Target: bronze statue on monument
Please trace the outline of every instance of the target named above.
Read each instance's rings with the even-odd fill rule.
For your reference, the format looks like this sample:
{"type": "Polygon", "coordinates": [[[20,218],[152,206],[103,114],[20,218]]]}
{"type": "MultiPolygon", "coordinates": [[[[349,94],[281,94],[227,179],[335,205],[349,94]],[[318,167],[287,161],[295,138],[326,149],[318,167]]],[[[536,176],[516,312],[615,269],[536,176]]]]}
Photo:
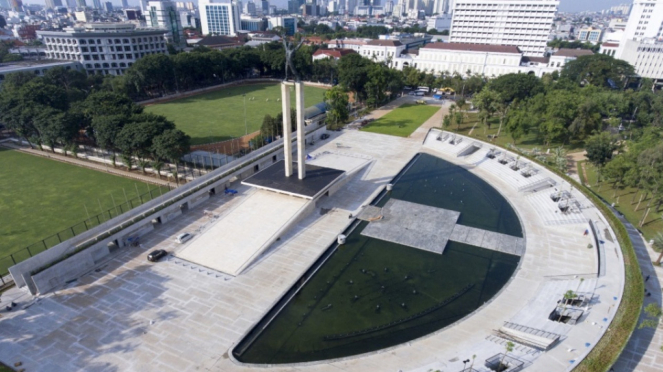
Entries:
{"type": "Polygon", "coordinates": [[[285,50],[285,55],[286,59],[285,66],[285,77],[284,81],[288,81],[288,70],[289,68],[294,76],[295,82],[300,82],[301,79],[295,68],[293,60],[294,56],[296,52],[302,45],[304,41],[303,37],[299,42],[293,41],[288,41],[286,36],[282,34],[282,40],[285,50]]]}

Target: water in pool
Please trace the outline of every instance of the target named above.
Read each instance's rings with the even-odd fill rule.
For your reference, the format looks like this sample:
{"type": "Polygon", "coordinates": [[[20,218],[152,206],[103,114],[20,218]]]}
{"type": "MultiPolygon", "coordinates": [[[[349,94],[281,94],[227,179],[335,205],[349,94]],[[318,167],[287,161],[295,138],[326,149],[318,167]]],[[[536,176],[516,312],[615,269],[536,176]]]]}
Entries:
{"type": "MultiPolygon", "coordinates": [[[[368,222],[360,222],[348,237],[345,245],[336,248],[324,264],[277,314],[278,305],[246,336],[232,352],[240,362],[264,364],[297,363],[339,358],[373,351],[407,342],[445,327],[466,316],[494,296],[514,273],[520,257],[450,241],[441,255],[359,235],[368,222]]],[[[522,237],[522,229],[516,213],[502,196],[485,182],[462,168],[430,155],[421,154],[408,167],[394,185],[393,191],[380,200],[379,206],[393,198],[461,212],[459,224],[522,237]]]]}

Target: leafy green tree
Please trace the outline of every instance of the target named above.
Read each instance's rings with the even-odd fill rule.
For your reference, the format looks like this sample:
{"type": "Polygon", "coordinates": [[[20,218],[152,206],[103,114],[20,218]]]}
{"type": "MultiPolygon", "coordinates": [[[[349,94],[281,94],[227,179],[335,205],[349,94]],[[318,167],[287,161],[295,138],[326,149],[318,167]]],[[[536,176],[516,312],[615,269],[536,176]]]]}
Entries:
{"type": "Polygon", "coordinates": [[[366,98],[365,86],[368,81],[367,67],[371,62],[358,54],[347,54],[339,59],[338,63],[339,77],[339,83],[355,94],[355,99],[360,101],[366,98]]]}
{"type": "Polygon", "coordinates": [[[183,156],[190,151],[190,137],[182,132],[181,130],[175,129],[169,129],[154,138],[151,151],[152,151],[157,159],[161,159],[168,160],[176,164],[178,163],[182,156],[183,156]]]}
{"type": "Polygon", "coordinates": [[[653,246],[660,252],[658,259],[655,262],[656,265],[659,266],[661,265],[661,261],[663,260],[663,233],[659,232],[654,236],[653,242],[653,246]]]}
{"type": "Polygon", "coordinates": [[[540,79],[534,75],[524,74],[504,74],[492,80],[488,83],[487,87],[497,93],[504,104],[509,104],[515,100],[522,100],[535,95],[544,91],[544,86],[540,79]]]}
{"type": "Polygon", "coordinates": [[[339,86],[335,86],[325,92],[324,101],[327,105],[327,127],[330,129],[338,129],[349,119],[348,105],[349,101],[348,96],[339,86]]]}
{"type": "Polygon", "coordinates": [[[507,114],[505,129],[510,135],[512,139],[514,144],[523,136],[529,134],[531,124],[533,121],[533,119],[529,113],[525,110],[514,110],[508,116],[507,114]]]}
{"type": "Polygon", "coordinates": [[[618,149],[617,139],[614,136],[607,132],[602,132],[597,134],[590,136],[585,143],[586,156],[590,163],[596,166],[598,170],[599,178],[600,179],[603,168],[607,162],[611,160],[614,152],[618,149]]]}
{"type": "Polygon", "coordinates": [[[610,88],[609,79],[619,87],[623,86],[626,79],[635,75],[634,67],[625,61],[616,59],[610,56],[603,54],[596,54],[592,55],[579,57],[575,60],[566,63],[561,73],[561,77],[571,80],[579,84],[585,83],[600,87],[610,88]]]}

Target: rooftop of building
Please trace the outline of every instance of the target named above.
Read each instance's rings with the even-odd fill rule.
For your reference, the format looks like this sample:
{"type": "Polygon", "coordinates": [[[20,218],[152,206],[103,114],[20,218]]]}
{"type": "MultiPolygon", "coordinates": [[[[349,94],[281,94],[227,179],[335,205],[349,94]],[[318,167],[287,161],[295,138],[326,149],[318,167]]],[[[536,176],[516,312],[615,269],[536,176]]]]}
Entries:
{"type": "Polygon", "coordinates": [[[515,46],[493,45],[483,44],[461,43],[430,43],[422,48],[429,49],[436,49],[458,51],[471,51],[475,52],[496,53],[522,54],[519,49],[515,46]]]}
{"type": "Polygon", "coordinates": [[[573,49],[561,48],[556,53],[555,51],[554,56],[569,57],[578,57],[583,56],[592,55],[595,53],[590,50],[584,49],[573,49]]]}
{"type": "Polygon", "coordinates": [[[0,73],[4,73],[18,70],[26,68],[43,67],[48,67],[63,66],[70,65],[74,63],[78,63],[77,61],[73,61],[57,60],[48,59],[46,60],[28,60],[20,61],[5,63],[0,63],[0,73]]]}
{"type": "Polygon", "coordinates": [[[383,40],[377,39],[379,40],[372,40],[365,44],[367,45],[376,46],[388,46],[393,47],[398,46],[402,46],[403,44],[401,41],[397,40],[383,40]]]}
{"type": "Polygon", "coordinates": [[[199,41],[196,45],[201,46],[213,47],[218,46],[239,45],[244,45],[243,41],[236,37],[222,36],[206,36],[199,41]]]}
{"type": "Polygon", "coordinates": [[[325,55],[336,58],[340,58],[346,55],[356,53],[354,50],[350,49],[318,49],[312,56],[325,55]]]}

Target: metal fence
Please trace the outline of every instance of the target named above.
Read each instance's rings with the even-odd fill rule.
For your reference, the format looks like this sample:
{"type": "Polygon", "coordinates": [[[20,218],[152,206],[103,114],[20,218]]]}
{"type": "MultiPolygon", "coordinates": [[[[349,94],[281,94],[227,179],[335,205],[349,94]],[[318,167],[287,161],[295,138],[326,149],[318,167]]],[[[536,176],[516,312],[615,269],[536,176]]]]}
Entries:
{"type": "Polygon", "coordinates": [[[156,198],[171,190],[164,186],[158,186],[139,196],[119,204],[114,207],[67,228],[59,232],[9,255],[4,257],[0,257],[0,286],[4,285],[11,281],[8,270],[8,268],[69,239],[101,224],[130,210],[138,206],[156,198]]]}

